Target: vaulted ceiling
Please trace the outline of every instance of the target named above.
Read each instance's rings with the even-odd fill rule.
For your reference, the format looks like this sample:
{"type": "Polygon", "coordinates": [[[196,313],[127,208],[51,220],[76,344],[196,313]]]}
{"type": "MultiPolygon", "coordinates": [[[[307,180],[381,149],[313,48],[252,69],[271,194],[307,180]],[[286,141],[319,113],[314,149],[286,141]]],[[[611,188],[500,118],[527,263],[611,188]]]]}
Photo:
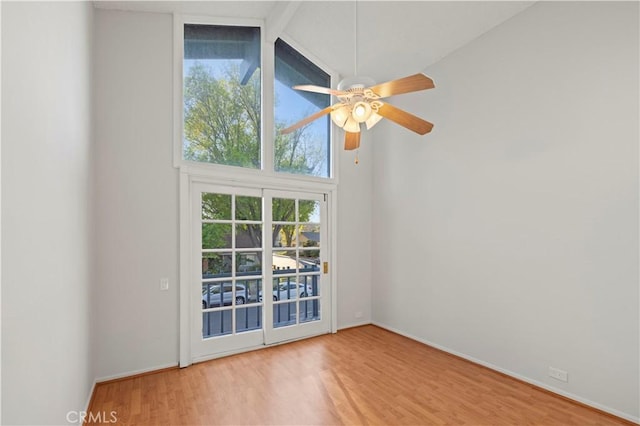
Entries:
{"type": "Polygon", "coordinates": [[[419,72],[535,3],[531,1],[522,2],[502,1],[410,1],[406,2],[390,1],[313,1],[292,2],[252,1],[150,2],[106,1],[95,3],[100,8],[206,15],[214,17],[254,18],[277,22],[289,40],[302,47],[322,63],[343,76],[353,75],[357,56],[358,75],[367,75],[379,82],[419,72]],[[357,18],[357,34],[353,29],[357,18]]]}

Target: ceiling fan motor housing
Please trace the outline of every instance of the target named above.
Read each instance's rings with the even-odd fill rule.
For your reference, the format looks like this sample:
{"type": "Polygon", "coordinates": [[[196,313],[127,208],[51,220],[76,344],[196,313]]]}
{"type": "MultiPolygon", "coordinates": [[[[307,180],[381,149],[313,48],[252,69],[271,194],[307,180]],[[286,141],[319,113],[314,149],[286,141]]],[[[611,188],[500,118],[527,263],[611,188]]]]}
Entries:
{"type": "Polygon", "coordinates": [[[379,102],[374,102],[380,97],[368,88],[375,84],[374,80],[368,77],[356,77],[344,78],[338,85],[337,90],[345,92],[345,94],[338,97],[341,103],[340,106],[332,111],[331,116],[335,124],[344,129],[351,132],[360,132],[360,123],[367,122],[373,113],[377,112],[379,106],[379,102]]]}
{"type": "Polygon", "coordinates": [[[349,89],[363,89],[375,85],[375,81],[372,78],[368,77],[352,76],[354,77],[348,77],[340,81],[337,87],[337,90],[344,91],[349,91],[349,89]]]}

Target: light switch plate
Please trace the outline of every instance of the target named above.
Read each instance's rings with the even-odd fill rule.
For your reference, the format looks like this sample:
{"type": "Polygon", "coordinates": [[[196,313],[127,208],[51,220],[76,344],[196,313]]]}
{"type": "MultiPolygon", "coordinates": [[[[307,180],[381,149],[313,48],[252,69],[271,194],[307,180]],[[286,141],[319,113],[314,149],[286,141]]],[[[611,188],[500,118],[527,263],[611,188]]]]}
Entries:
{"type": "Polygon", "coordinates": [[[160,281],[160,290],[164,291],[168,291],[169,287],[169,279],[167,278],[161,278],[160,281]]]}

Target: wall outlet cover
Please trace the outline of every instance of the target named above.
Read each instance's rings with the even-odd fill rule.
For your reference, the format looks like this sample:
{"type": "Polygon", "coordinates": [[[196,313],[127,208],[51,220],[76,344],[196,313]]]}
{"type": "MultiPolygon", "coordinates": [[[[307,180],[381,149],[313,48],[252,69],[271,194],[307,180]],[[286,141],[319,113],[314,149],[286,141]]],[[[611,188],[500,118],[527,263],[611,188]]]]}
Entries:
{"type": "Polygon", "coordinates": [[[564,382],[568,382],[568,374],[566,371],[553,367],[549,367],[548,372],[549,377],[551,377],[557,380],[564,382]]]}

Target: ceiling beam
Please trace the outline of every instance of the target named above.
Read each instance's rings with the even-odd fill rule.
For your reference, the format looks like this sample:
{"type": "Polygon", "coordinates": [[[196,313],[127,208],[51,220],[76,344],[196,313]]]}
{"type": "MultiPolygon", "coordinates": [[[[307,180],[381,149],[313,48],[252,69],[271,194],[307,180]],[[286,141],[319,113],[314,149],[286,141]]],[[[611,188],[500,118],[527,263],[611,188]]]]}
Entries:
{"type": "Polygon", "coordinates": [[[285,1],[287,2],[277,1],[269,13],[265,21],[266,25],[265,24],[266,29],[265,38],[267,42],[272,43],[280,36],[293,16],[300,5],[302,1],[285,1]]]}

